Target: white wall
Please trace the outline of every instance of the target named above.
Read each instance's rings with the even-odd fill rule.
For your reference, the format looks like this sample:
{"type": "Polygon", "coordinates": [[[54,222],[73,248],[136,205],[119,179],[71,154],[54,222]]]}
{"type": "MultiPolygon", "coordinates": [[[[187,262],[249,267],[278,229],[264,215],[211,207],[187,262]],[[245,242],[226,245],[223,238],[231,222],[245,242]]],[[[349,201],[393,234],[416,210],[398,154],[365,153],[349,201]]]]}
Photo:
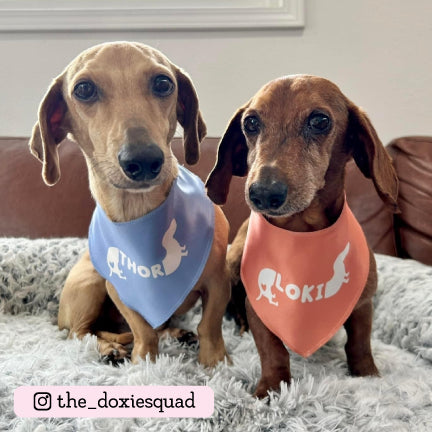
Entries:
{"type": "Polygon", "coordinates": [[[306,0],[306,26],[303,30],[182,32],[42,33],[0,33],[0,136],[28,136],[35,121],[39,102],[52,78],[62,71],[65,65],[83,49],[100,42],[112,40],[136,40],[155,46],[191,75],[197,88],[210,136],[218,136],[222,134],[229,119],[236,108],[248,100],[265,82],[282,75],[297,73],[309,73],[324,76],[336,82],[349,98],[366,109],[384,143],[395,137],[411,134],[432,134],[432,2],[428,0],[306,0]]]}

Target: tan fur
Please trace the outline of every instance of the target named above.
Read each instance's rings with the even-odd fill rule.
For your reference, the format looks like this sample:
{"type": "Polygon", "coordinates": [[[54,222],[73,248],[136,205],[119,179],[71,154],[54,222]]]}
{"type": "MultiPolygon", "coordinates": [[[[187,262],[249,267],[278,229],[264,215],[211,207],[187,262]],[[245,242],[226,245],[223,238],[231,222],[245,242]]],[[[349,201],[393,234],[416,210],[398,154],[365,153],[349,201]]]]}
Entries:
{"type": "MultiPolygon", "coordinates": [[[[60,166],[57,147],[68,134],[79,146],[87,162],[91,193],[112,221],[123,222],[141,217],[157,207],[165,200],[178,171],[178,165],[170,146],[178,122],[183,126],[185,155],[187,163],[195,163],[199,156],[199,143],[205,135],[206,128],[198,108],[198,100],[192,83],[188,76],[158,51],[148,46],[136,43],[119,42],[99,45],[85,51],[72,61],[53,82],[40,105],[39,119],[34,128],[30,143],[31,152],[43,163],[42,177],[49,186],[55,184],[60,179],[60,166]],[[118,159],[119,152],[127,142],[156,145],[163,152],[164,162],[159,173],[154,179],[135,181],[124,174],[118,159]],[[98,99],[91,103],[74,98],[74,87],[83,80],[90,80],[97,85],[98,99]],[[164,97],[156,97],[150,86],[154,77],[161,74],[168,76],[175,85],[173,93],[164,97]]],[[[111,285],[95,271],[87,251],[70,272],[61,295],[58,320],[59,327],[68,329],[70,336],[75,335],[81,338],[88,333],[97,334],[100,353],[118,360],[128,355],[125,345],[133,341],[132,362],[149,354],[153,361],[157,355],[160,330],[154,330],[141,316],[124,305],[111,285]]],[[[184,313],[201,296],[203,300],[203,316],[198,328],[201,345],[199,359],[203,365],[212,366],[227,357],[221,331],[222,318],[230,295],[230,290],[225,259],[228,237],[228,223],[219,207],[215,206],[215,231],[213,245],[207,265],[199,281],[178,312],[184,313]]],[[[172,330],[169,334],[184,334],[172,330]]]]}
{"type": "MultiPolygon", "coordinates": [[[[261,212],[272,224],[283,229],[300,232],[321,230],[333,224],[341,213],[344,201],[345,164],[352,156],[366,177],[371,178],[379,195],[392,211],[397,211],[396,202],[398,183],[391,161],[366,114],[343,95],[336,85],[322,78],[302,75],[285,77],[272,81],[263,87],[254,97],[234,114],[219,145],[217,162],[207,181],[208,194],[216,203],[225,203],[232,175],[246,176],[246,200],[253,211],[261,212]],[[277,182],[287,187],[287,195],[277,208],[260,208],[251,197],[251,186],[257,183],[263,182],[267,185],[277,182]],[[312,133],[308,122],[312,113],[324,113],[331,121],[331,126],[323,133],[312,133]],[[245,129],[245,120],[250,116],[258,117],[260,125],[259,133],[249,135],[245,129]]],[[[231,275],[233,295],[229,310],[236,315],[238,323],[245,329],[250,327],[255,339],[262,363],[262,376],[255,392],[258,397],[265,397],[268,391],[278,389],[281,381],[290,382],[289,356],[282,342],[265,327],[248,302],[240,278],[240,266],[247,230],[247,220],[239,230],[227,257],[231,275]]],[[[378,375],[370,349],[370,337],[372,318],[372,297],[376,290],[377,282],[374,254],[370,251],[370,273],[361,297],[344,326],[348,336],[346,351],[349,369],[353,376],[378,375]]]]}

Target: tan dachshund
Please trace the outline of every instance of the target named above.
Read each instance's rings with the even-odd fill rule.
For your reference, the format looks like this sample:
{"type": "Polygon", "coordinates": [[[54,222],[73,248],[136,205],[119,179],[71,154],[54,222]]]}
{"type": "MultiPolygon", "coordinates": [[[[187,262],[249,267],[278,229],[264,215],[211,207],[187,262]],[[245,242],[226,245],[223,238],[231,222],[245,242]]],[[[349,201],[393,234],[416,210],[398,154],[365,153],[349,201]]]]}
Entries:
{"type": "MultiPolygon", "coordinates": [[[[315,232],[330,227],[339,219],[345,204],[344,178],[346,162],[353,158],[364,175],[372,180],[379,195],[392,211],[398,211],[396,202],[398,183],[391,161],[366,114],[343,95],[334,83],[319,77],[299,75],[283,77],[270,82],[234,114],[219,145],[217,162],[206,183],[209,195],[215,203],[221,204],[225,202],[232,176],[247,176],[245,191],[246,200],[252,211],[274,226],[292,232],[315,232]]],[[[374,257],[365,243],[366,270],[365,275],[366,284],[360,286],[358,299],[344,324],[348,339],[345,347],[350,373],[355,376],[379,375],[371,353],[370,340],[372,317],[372,298],[378,284],[374,257]]],[[[291,378],[288,353],[280,338],[267,328],[251,305],[253,299],[248,296],[246,300],[247,320],[256,342],[262,365],[262,375],[255,392],[258,397],[265,397],[269,390],[278,390],[281,381],[290,382],[291,378]]],[[[245,294],[240,278],[242,256],[248,231],[248,221],[244,221],[228,253],[233,289],[233,300],[237,299],[240,313],[246,308],[241,302],[245,294]]],[[[271,271],[261,275],[268,281],[255,289],[260,301],[270,303],[274,311],[283,290],[279,273],[271,271]]],[[[334,277],[328,281],[328,296],[333,296],[351,276],[345,270],[343,261],[349,249],[348,244],[334,263],[334,277]],[[336,278],[338,268],[344,271],[336,278]]],[[[251,242],[251,249],[262,247],[251,242]]]]}
{"type": "MultiPolygon", "coordinates": [[[[199,110],[196,92],[189,77],[157,50],[139,43],[117,42],[98,45],[85,51],[75,58],[53,82],[40,105],[38,121],[34,127],[30,143],[31,152],[43,163],[42,179],[49,185],[53,185],[61,178],[57,147],[67,135],[77,143],[84,154],[88,169],[90,186],[93,197],[112,222],[127,222],[143,217],[164,203],[179,172],[179,168],[170,146],[178,121],[183,128],[185,157],[188,164],[195,164],[199,157],[199,145],[207,130],[199,110]]],[[[149,355],[153,361],[158,353],[158,339],[161,328],[154,329],[139,313],[124,304],[115,288],[96,271],[87,250],[71,271],[61,294],[58,319],[59,329],[68,329],[70,338],[74,335],[80,338],[89,333],[97,335],[100,353],[115,362],[129,355],[125,345],[134,342],[131,358],[134,362],[149,355]]],[[[201,296],[203,307],[202,319],[198,327],[200,345],[199,362],[206,366],[213,366],[227,356],[221,329],[223,315],[230,296],[229,277],[225,260],[229,229],[227,221],[219,206],[214,206],[214,233],[208,259],[198,281],[175,313],[184,314],[201,296]]],[[[125,280],[119,265],[119,250],[111,247],[106,257],[111,274],[125,280]]],[[[165,244],[180,246],[174,239],[164,239],[165,244]]],[[[184,336],[184,332],[173,329],[170,334],[184,336]]],[[[180,262],[170,262],[172,273],[180,262]]],[[[173,232],[178,227],[173,220],[173,232]]],[[[187,253],[181,250],[181,258],[187,253]]]]}

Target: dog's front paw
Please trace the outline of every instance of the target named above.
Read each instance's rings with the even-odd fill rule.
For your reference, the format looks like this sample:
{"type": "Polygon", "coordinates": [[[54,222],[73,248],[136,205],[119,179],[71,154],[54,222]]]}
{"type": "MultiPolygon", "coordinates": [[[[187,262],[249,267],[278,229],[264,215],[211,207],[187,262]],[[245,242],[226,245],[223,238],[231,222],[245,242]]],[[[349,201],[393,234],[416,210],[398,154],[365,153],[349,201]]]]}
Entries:
{"type": "Polygon", "coordinates": [[[220,355],[208,357],[206,357],[200,354],[199,357],[199,361],[203,366],[211,368],[216,366],[218,363],[226,360],[229,365],[232,365],[232,361],[229,355],[225,352],[224,354],[220,356],[220,355]]]}
{"type": "Polygon", "coordinates": [[[158,354],[158,338],[156,337],[143,342],[135,340],[134,347],[132,351],[131,359],[132,363],[138,363],[141,358],[145,360],[148,355],[151,362],[155,362],[158,354]]]}
{"type": "Polygon", "coordinates": [[[268,394],[269,391],[280,391],[280,383],[283,381],[289,385],[291,381],[291,375],[289,369],[284,368],[274,371],[270,376],[263,375],[258,383],[258,384],[254,393],[254,396],[260,399],[265,398],[268,394]]]}
{"type": "Polygon", "coordinates": [[[350,374],[353,376],[362,377],[371,376],[375,376],[379,377],[380,375],[379,371],[375,364],[372,355],[365,355],[362,359],[355,361],[348,359],[348,363],[350,374]]]}
{"type": "Polygon", "coordinates": [[[228,364],[233,364],[231,359],[226,351],[223,341],[219,344],[215,344],[211,343],[207,344],[200,340],[200,347],[198,359],[200,363],[206,367],[212,367],[216,366],[220,362],[226,360],[228,364]]]}

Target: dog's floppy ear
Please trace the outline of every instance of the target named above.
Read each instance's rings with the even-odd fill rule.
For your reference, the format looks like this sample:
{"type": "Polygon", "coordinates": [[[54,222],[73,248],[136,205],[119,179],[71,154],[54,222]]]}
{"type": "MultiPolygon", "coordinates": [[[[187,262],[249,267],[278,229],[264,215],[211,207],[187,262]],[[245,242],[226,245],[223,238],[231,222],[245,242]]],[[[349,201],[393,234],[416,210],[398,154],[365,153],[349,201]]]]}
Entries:
{"type": "Polygon", "coordinates": [[[398,212],[397,198],[398,190],[398,179],[392,163],[391,158],[384,147],[368,117],[363,110],[351,103],[349,107],[349,123],[347,135],[348,142],[354,159],[357,165],[365,177],[371,178],[379,195],[385,204],[389,206],[393,212],[398,212]]]}
{"type": "Polygon", "coordinates": [[[62,95],[63,78],[59,75],[53,82],[43,99],[39,107],[38,117],[38,121],[33,128],[32,135],[29,142],[30,151],[35,157],[41,161],[43,165],[42,172],[43,179],[47,185],[51,186],[57,183],[60,177],[60,171],[58,151],[57,145],[67,136],[67,129],[65,126],[65,116],[67,107],[62,95]]]}
{"type": "Polygon", "coordinates": [[[220,142],[218,147],[216,164],[207,179],[206,184],[208,195],[213,202],[217,204],[224,204],[226,201],[232,176],[237,176],[242,177],[247,175],[248,171],[247,161],[248,149],[241,125],[241,120],[245,107],[241,107],[233,116],[220,142]]]}
{"type": "Polygon", "coordinates": [[[186,162],[191,165],[197,163],[199,159],[199,145],[205,136],[207,131],[205,123],[199,110],[198,98],[194,87],[189,77],[180,69],[176,67],[176,76],[178,84],[177,117],[178,121],[183,128],[184,134],[183,134],[185,157],[186,162]]]}

